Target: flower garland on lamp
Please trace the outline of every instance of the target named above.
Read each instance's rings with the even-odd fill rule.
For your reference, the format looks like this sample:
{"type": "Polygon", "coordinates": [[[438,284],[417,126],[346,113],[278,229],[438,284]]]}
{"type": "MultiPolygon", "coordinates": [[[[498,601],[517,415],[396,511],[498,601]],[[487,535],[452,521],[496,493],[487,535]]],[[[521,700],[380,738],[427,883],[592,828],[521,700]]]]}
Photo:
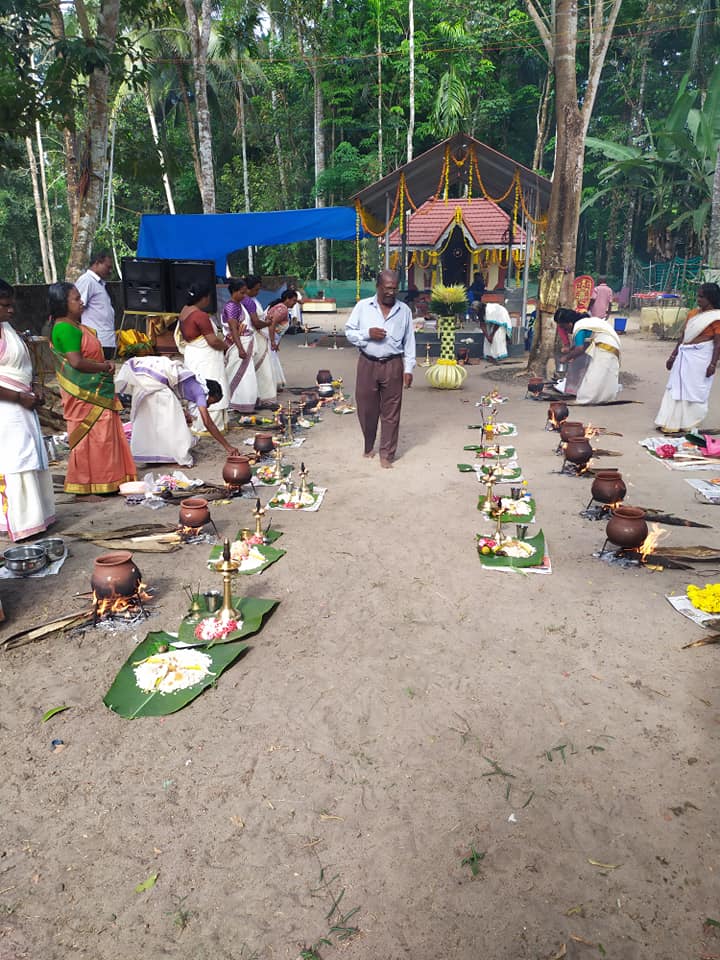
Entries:
{"type": "Polygon", "coordinates": [[[463,285],[436,285],[432,288],[430,306],[437,317],[437,328],[441,343],[440,356],[437,362],[429,367],[425,374],[431,386],[438,389],[457,389],[462,386],[467,376],[466,369],[458,365],[455,356],[455,331],[459,322],[458,317],[464,313],[468,296],[463,285]]]}

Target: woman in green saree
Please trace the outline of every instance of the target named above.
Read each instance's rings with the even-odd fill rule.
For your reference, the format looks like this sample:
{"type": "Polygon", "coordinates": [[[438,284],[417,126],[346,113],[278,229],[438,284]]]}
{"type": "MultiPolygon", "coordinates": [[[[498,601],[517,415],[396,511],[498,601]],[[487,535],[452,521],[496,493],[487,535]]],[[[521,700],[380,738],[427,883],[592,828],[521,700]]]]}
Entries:
{"type": "Polygon", "coordinates": [[[52,343],[71,451],[69,459],[64,489],[69,493],[80,495],[104,494],[117,492],[121,483],[136,479],[137,473],[119,415],[121,406],[115,394],[112,362],[105,360],[101,344],[93,331],[81,323],[83,304],[77,288],[72,283],[54,283],[48,289],[49,314],[53,320],[52,343]]]}

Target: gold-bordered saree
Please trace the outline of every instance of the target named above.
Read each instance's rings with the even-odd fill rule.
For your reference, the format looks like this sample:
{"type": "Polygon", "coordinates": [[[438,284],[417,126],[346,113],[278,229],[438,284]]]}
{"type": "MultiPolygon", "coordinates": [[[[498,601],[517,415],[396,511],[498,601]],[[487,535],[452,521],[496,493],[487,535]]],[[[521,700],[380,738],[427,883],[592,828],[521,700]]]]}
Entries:
{"type": "MultiPolygon", "coordinates": [[[[61,352],[53,349],[57,379],[60,386],[69,444],[71,449],[64,488],[67,493],[84,495],[116,492],[121,483],[136,479],[137,473],[119,415],[121,405],[115,394],[113,375],[109,372],[87,373],[76,370],[61,352]]],[[[104,362],[102,346],[90,328],[82,326],[81,352],[83,358],[104,362]]]]}

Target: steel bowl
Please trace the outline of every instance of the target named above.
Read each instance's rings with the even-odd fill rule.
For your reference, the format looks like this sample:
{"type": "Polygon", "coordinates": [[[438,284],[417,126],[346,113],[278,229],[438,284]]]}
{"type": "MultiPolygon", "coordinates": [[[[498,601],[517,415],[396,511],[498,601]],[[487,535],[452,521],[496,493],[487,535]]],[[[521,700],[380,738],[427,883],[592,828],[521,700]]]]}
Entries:
{"type": "Polygon", "coordinates": [[[42,569],[48,562],[47,552],[41,547],[33,546],[22,546],[8,549],[3,554],[6,567],[11,572],[26,576],[42,569]]]}
{"type": "Polygon", "coordinates": [[[62,559],[65,553],[65,541],[61,538],[48,538],[43,540],[34,542],[33,546],[44,549],[50,562],[62,559]]]}

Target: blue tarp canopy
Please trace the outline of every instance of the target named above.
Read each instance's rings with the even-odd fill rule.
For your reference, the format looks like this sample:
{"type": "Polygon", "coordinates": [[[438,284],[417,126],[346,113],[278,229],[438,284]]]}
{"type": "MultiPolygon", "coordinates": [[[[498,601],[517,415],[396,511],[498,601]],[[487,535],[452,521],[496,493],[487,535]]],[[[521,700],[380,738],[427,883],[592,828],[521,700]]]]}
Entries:
{"type": "Polygon", "coordinates": [[[201,214],[145,215],[141,217],[137,253],[138,257],[191,260],[215,260],[218,277],[226,275],[227,257],[235,251],[250,246],[269,246],[319,238],[343,240],[356,238],[356,211],[350,207],[334,207],[239,214],[201,214]]]}

